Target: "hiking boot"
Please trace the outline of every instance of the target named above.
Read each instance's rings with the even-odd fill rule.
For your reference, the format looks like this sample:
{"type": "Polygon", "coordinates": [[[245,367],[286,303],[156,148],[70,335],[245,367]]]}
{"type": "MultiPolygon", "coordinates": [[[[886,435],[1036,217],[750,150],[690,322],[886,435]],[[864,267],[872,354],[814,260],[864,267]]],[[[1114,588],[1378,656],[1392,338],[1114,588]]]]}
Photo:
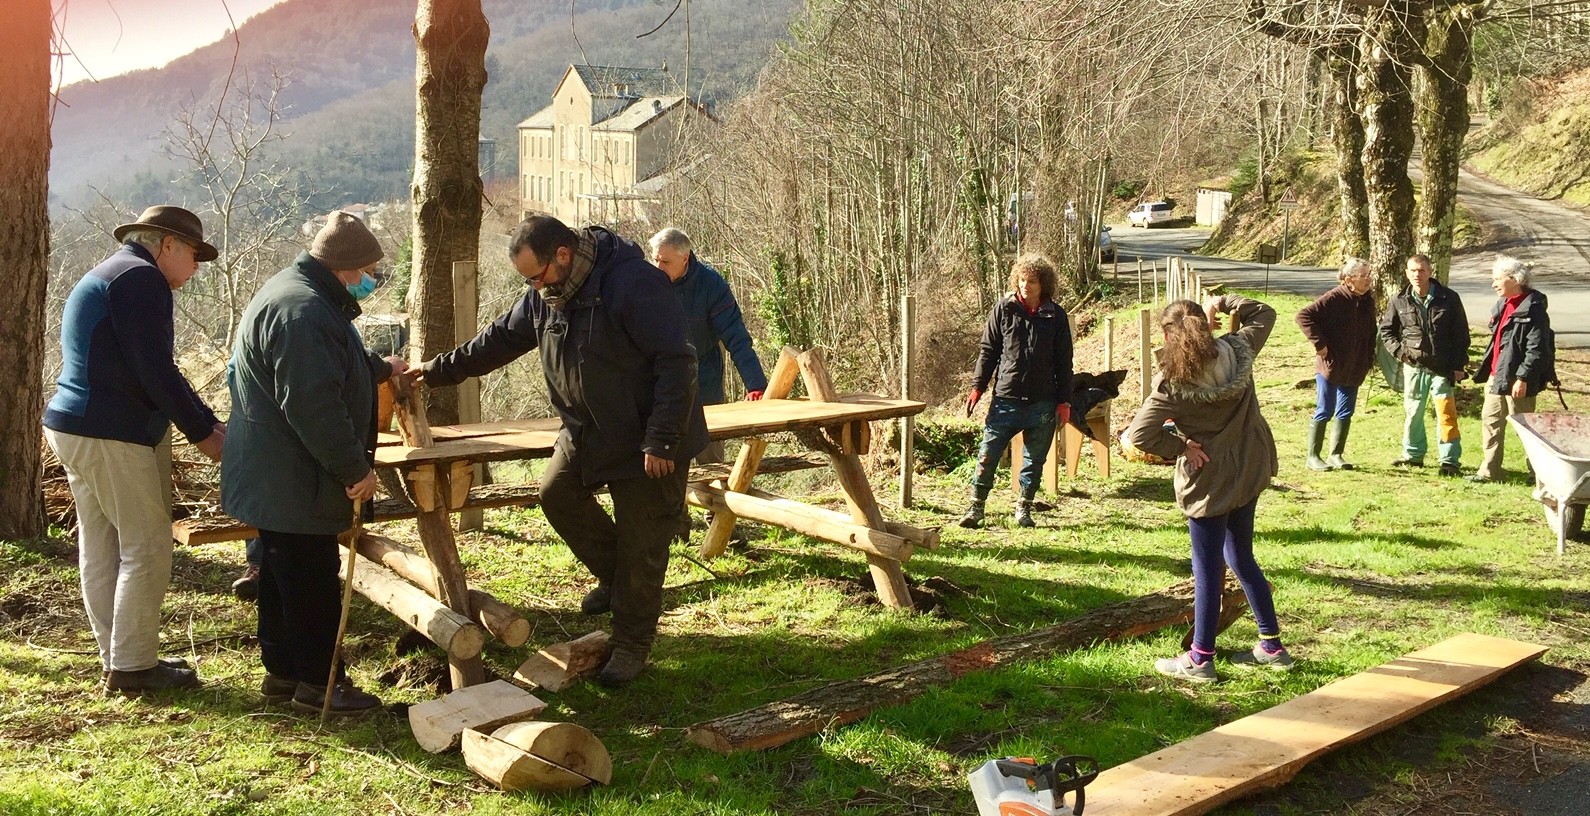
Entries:
{"type": "Polygon", "coordinates": [[[251,602],[257,599],[258,591],[258,584],[260,577],[260,566],[250,563],[245,568],[238,578],[231,585],[231,591],[238,599],[251,602]]]}
{"type": "Polygon", "coordinates": [[[261,695],[264,702],[273,704],[286,703],[295,696],[299,683],[295,680],[267,673],[261,683],[261,695]]]}
{"type": "Polygon", "coordinates": [[[169,689],[189,689],[199,687],[200,681],[195,671],[189,668],[181,668],[158,662],[155,666],[143,670],[133,671],[110,670],[105,677],[105,689],[107,693],[118,693],[128,695],[135,695],[150,691],[169,689]]]}
{"type": "MultiPolygon", "coordinates": [[[[383,705],[378,697],[360,690],[348,680],[339,680],[332,691],[332,698],[329,713],[334,716],[353,716],[377,710],[383,705]]],[[[291,699],[292,707],[301,711],[317,713],[322,711],[326,695],[326,686],[303,682],[299,682],[291,699]]]]}
{"type": "Polygon", "coordinates": [[[606,663],[597,675],[598,682],[607,687],[614,688],[625,686],[632,681],[643,671],[647,662],[647,651],[624,647],[619,647],[613,649],[606,663]]]}
{"type": "Polygon", "coordinates": [[[599,583],[596,587],[589,591],[583,598],[580,605],[581,612],[586,615],[597,615],[606,614],[611,611],[611,585],[599,583]]]}
{"type": "Polygon", "coordinates": [[[1215,681],[1217,677],[1212,659],[1200,664],[1195,663],[1190,652],[1184,652],[1179,656],[1172,658],[1156,659],[1155,670],[1160,674],[1197,683],[1206,683],[1215,681]]]}
{"type": "Polygon", "coordinates": [[[1460,467],[1456,464],[1442,463],[1439,468],[1439,475],[1443,477],[1448,477],[1455,478],[1462,475],[1460,467]]]}
{"type": "Polygon", "coordinates": [[[1394,460],[1391,464],[1396,467],[1409,468],[1421,468],[1425,466],[1423,459],[1417,459],[1406,456],[1394,460]]]}
{"type": "Polygon", "coordinates": [[[1323,421],[1311,420],[1308,428],[1307,437],[1308,449],[1307,447],[1306,465],[1311,471],[1329,471],[1331,467],[1320,455],[1324,439],[1326,423],[1323,421]]]}
{"type": "Polygon", "coordinates": [[[1026,528],[1035,528],[1036,524],[1031,512],[1032,508],[1032,502],[1028,500],[1019,500],[1016,504],[1014,514],[1015,522],[1018,526],[1026,528]]]}
{"type": "Polygon", "coordinates": [[[1233,656],[1229,662],[1233,665],[1247,668],[1264,667],[1279,671],[1288,670],[1294,665],[1295,661],[1284,647],[1273,653],[1266,651],[1262,645],[1255,645],[1251,652],[1241,653],[1233,656]]]}
{"type": "Polygon", "coordinates": [[[1330,454],[1325,461],[1332,470],[1353,470],[1355,466],[1346,461],[1343,457],[1351,426],[1351,417],[1336,421],[1332,437],[1330,454]]]}

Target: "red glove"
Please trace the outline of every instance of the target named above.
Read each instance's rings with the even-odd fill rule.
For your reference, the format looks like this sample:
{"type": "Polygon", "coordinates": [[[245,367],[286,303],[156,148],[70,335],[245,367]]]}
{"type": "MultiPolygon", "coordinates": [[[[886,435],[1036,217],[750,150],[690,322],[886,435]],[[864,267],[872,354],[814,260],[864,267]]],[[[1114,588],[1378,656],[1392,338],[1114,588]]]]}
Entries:
{"type": "Polygon", "coordinates": [[[747,392],[745,399],[747,401],[756,401],[761,399],[763,395],[763,390],[752,390],[747,392]]]}
{"type": "Polygon", "coordinates": [[[1059,424],[1063,426],[1070,422],[1071,414],[1071,404],[1063,402],[1058,404],[1056,413],[1059,424]]]}
{"type": "Polygon", "coordinates": [[[966,403],[966,416],[971,416],[976,405],[980,399],[982,392],[973,388],[968,397],[966,403]]]}

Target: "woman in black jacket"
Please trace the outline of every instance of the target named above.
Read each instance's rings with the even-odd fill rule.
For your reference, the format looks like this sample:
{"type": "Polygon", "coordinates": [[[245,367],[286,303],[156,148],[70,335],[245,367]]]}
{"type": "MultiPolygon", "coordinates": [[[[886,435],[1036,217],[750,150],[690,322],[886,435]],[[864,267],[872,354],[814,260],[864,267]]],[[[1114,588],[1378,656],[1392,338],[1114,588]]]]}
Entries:
{"type": "Polygon", "coordinates": [[[1056,271],[1048,259],[1038,254],[1024,254],[1014,262],[1009,282],[1011,289],[992,309],[983,336],[973,387],[965,405],[969,416],[991,382],[994,389],[979,452],[970,508],[960,520],[960,527],[981,528],[986,500],[992,488],[998,465],[1014,435],[1023,434],[1025,453],[1020,475],[1021,497],[1016,506],[1015,519],[1018,526],[1033,527],[1032,506],[1057,423],[1069,421],[1072,375],[1072,339],[1067,314],[1055,300],[1058,283],[1056,271]]]}
{"type": "Polygon", "coordinates": [[[1500,296],[1491,314],[1486,351],[1474,376],[1475,383],[1486,384],[1482,417],[1482,461],[1476,472],[1468,478],[1477,483],[1500,478],[1504,451],[1506,418],[1513,413],[1533,413],[1537,395],[1547,383],[1557,381],[1554,363],[1554,338],[1547,314],[1547,300],[1544,294],[1529,287],[1532,272],[1522,261],[1504,255],[1497,258],[1492,268],[1492,289],[1500,296]]]}

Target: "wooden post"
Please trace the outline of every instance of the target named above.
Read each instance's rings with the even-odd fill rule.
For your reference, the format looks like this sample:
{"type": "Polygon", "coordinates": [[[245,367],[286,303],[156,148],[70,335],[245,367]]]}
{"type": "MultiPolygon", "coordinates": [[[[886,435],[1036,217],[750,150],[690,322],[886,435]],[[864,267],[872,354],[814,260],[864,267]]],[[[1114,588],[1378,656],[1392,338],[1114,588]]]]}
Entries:
{"type": "Polygon", "coordinates": [[[1137,302],[1140,304],[1144,302],[1144,291],[1143,284],[1144,280],[1143,271],[1143,262],[1141,256],[1137,260],[1137,302]]]}
{"type": "Polygon", "coordinates": [[[1113,317],[1104,317],[1104,371],[1109,372],[1113,367],[1113,317]]]}
{"type": "MultiPolygon", "coordinates": [[[[858,455],[833,449],[828,452],[845,495],[853,521],[876,530],[886,530],[886,524],[858,455]]],[[[900,562],[868,553],[867,559],[880,602],[894,608],[912,608],[911,596],[900,562]]],[[[820,351],[813,349],[798,354],[800,371],[810,399],[819,402],[836,402],[839,396],[830,379],[820,351]]]]}
{"type": "MultiPolygon", "coordinates": [[[[913,385],[915,320],[914,295],[904,294],[901,300],[901,336],[902,340],[901,363],[901,399],[912,399],[913,385]]],[[[914,473],[914,415],[901,418],[899,506],[904,510],[913,506],[912,493],[914,473]]]]}
{"type": "MultiPolygon", "coordinates": [[[[725,486],[728,490],[743,492],[748,489],[767,447],[766,439],[759,437],[751,437],[744,440],[725,486]]],[[[786,348],[781,351],[780,358],[773,371],[762,399],[786,399],[800,373],[800,366],[794,349],[786,348]]],[[[723,553],[733,533],[737,517],[731,512],[716,512],[699,548],[699,554],[704,559],[715,558],[723,553]]]]}
{"type": "Polygon", "coordinates": [[[1140,308],[1139,313],[1140,345],[1140,402],[1146,402],[1149,397],[1152,381],[1153,367],[1155,363],[1152,355],[1151,336],[1151,311],[1147,308],[1140,308]]]}
{"type": "Polygon", "coordinates": [[[1153,299],[1152,304],[1154,309],[1158,310],[1160,301],[1159,272],[1157,261],[1151,261],[1151,274],[1153,289],[1153,299]]]}
{"type": "MultiPolygon", "coordinates": [[[[478,324],[478,267],[475,261],[459,261],[452,264],[454,292],[454,320],[455,342],[461,344],[475,336],[478,324]]],[[[460,424],[472,424],[482,422],[479,378],[470,377],[457,385],[458,412],[460,424]]],[[[457,530],[462,531],[480,530],[483,524],[483,510],[469,509],[458,513],[457,530]]],[[[485,484],[485,464],[472,464],[473,473],[470,481],[474,484],[485,484]]]]}

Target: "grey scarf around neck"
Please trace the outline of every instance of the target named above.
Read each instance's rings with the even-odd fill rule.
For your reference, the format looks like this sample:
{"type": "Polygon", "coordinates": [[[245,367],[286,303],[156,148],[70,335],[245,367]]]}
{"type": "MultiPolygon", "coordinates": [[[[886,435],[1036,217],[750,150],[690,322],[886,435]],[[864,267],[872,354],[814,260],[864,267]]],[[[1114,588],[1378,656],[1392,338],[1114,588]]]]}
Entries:
{"type": "Polygon", "coordinates": [[[568,278],[556,284],[548,284],[541,289],[540,296],[552,309],[560,311],[573,299],[594,268],[594,260],[596,249],[596,241],[592,232],[581,230],[580,241],[573,254],[572,265],[568,278]]]}

